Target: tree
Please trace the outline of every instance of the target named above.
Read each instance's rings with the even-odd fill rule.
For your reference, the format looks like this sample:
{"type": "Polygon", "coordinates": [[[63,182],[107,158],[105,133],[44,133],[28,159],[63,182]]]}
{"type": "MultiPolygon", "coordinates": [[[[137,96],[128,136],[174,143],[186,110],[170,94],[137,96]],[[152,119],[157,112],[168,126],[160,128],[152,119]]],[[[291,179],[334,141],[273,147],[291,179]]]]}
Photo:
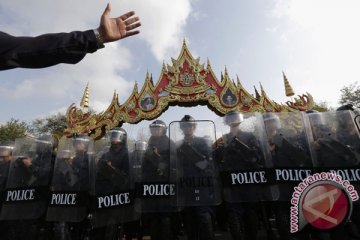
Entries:
{"type": "Polygon", "coordinates": [[[11,120],[2,125],[0,125],[0,142],[13,141],[17,138],[21,138],[26,136],[28,131],[30,130],[29,126],[26,122],[11,118],[11,120]]]}
{"type": "Polygon", "coordinates": [[[325,112],[329,111],[334,110],[333,107],[329,106],[329,103],[325,101],[321,101],[319,102],[315,102],[313,107],[312,109],[317,111],[320,112],[325,112]]]}
{"type": "Polygon", "coordinates": [[[350,103],[351,104],[355,107],[360,107],[360,87],[357,82],[354,83],[349,85],[350,86],[345,86],[340,90],[341,92],[341,94],[339,102],[342,105],[350,103]]]}
{"type": "Polygon", "coordinates": [[[31,132],[35,135],[47,134],[51,134],[58,137],[59,139],[63,134],[64,131],[68,126],[65,114],[59,113],[55,115],[54,115],[44,118],[39,118],[32,121],[31,128],[31,132]]]}

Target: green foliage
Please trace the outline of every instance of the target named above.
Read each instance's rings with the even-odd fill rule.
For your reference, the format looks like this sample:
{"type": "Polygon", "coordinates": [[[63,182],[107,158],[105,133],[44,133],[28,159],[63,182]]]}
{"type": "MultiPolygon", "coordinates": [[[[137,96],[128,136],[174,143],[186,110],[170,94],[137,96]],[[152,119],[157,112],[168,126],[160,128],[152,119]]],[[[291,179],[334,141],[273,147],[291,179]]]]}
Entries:
{"type": "Polygon", "coordinates": [[[31,132],[35,135],[47,134],[51,134],[56,136],[60,138],[63,134],[64,130],[68,127],[66,117],[64,114],[59,113],[55,115],[54,115],[44,118],[39,118],[32,121],[31,130],[31,132]]]}
{"type": "Polygon", "coordinates": [[[349,85],[350,86],[345,86],[340,90],[341,92],[341,94],[339,102],[342,105],[350,103],[351,104],[356,107],[360,107],[360,87],[357,82],[354,83],[349,85]]]}
{"type": "Polygon", "coordinates": [[[328,102],[324,101],[319,101],[321,102],[315,102],[315,103],[312,109],[317,111],[320,112],[325,112],[329,111],[334,110],[331,106],[329,106],[328,102]]]}
{"type": "Polygon", "coordinates": [[[20,138],[26,136],[28,131],[30,130],[29,126],[26,122],[15,119],[12,118],[11,120],[2,125],[0,125],[0,142],[13,141],[17,138],[20,138]]]}

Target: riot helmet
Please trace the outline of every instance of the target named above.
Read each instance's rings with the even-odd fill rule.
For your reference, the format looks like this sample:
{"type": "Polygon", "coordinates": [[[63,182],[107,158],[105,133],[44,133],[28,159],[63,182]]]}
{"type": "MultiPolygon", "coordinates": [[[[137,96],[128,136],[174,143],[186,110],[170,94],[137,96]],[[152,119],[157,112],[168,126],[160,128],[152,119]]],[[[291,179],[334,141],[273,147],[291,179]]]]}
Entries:
{"type": "Polygon", "coordinates": [[[268,137],[272,138],[273,137],[277,134],[279,129],[281,128],[281,124],[279,116],[276,113],[272,112],[267,112],[263,114],[263,118],[265,127],[268,137]]]}
{"type": "Polygon", "coordinates": [[[319,112],[317,110],[313,109],[309,109],[305,112],[308,114],[310,113],[314,113],[319,112]]]}
{"type": "Polygon", "coordinates": [[[196,123],[194,118],[193,117],[189,115],[185,115],[181,120],[180,124],[180,128],[181,130],[185,130],[187,128],[194,128],[196,127],[196,123]]]}
{"type": "Polygon", "coordinates": [[[76,152],[86,152],[88,149],[88,145],[89,147],[90,140],[88,136],[84,134],[79,134],[81,135],[76,135],[73,139],[73,145],[75,149],[76,152]]]}
{"type": "Polygon", "coordinates": [[[135,151],[145,151],[147,148],[147,142],[139,140],[135,142],[135,151]]]}
{"type": "Polygon", "coordinates": [[[65,149],[61,150],[58,154],[58,158],[61,159],[67,163],[71,165],[72,164],[73,156],[72,151],[69,149],[65,149]]]}
{"type": "Polygon", "coordinates": [[[121,143],[125,145],[126,145],[127,139],[127,135],[126,131],[122,128],[118,127],[115,128],[110,130],[109,133],[109,140],[111,143],[112,144],[116,144],[121,143]]]}
{"type": "Polygon", "coordinates": [[[309,111],[309,110],[305,113],[308,113],[309,120],[312,127],[325,125],[326,123],[325,118],[324,120],[324,116],[321,112],[313,111],[315,110],[309,111]]]}
{"type": "Polygon", "coordinates": [[[58,158],[64,159],[68,159],[72,158],[72,151],[69,149],[65,149],[61,150],[58,154],[58,158]]]}
{"type": "Polygon", "coordinates": [[[266,128],[270,128],[279,129],[281,128],[281,124],[279,116],[276,113],[272,112],[267,112],[263,114],[264,123],[266,128]]]}
{"type": "Polygon", "coordinates": [[[232,111],[228,113],[224,116],[224,123],[229,126],[232,127],[239,125],[244,119],[243,114],[233,111],[232,111]]]}
{"type": "Polygon", "coordinates": [[[166,135],[167,126],[166,125],[162,120],[156,120],[149,125],[150,131],[152,136],[161,136],[166,135]]]}
{"type": "Polygon", "coordinates": [[[14,147],[9,145],[0,145],[0,159],[2,159],[6,161],[7,161],[11,160],[12,152],[14,147]]]}
{"type": "Polygon", "coordinates": [[[336,111],[338,111],[349,110],[354,111],[355,109],[353,105],[349,103],[350,104],[347,104],[343,105],[336,109],[336,111]]]}
{"type": "Polygon", "coordinates": [[[352,104],[347,104],[340,107],[336,110],[336,122],[337,124],[336,129],[336,133],[338,137],[343,138],[347,135],[352,135],[354,136],[359,134],[356,126],[358,125],[357,119],[360,116],[356,116],[357,114],[352,104]]]}
{"type": "Polygon", "coordinates": [[[51,151],[53,146],[54,140],[53,141],[53,136],[49,134],[44,134],[46,135],[41,135],[40,137],[35,140],[36,148],[36,152],[38,152],[51,151]]]}
{"type": "Polygon", "coordinates": [[[325,118],[324,113],[319,112],[315,111],[309,112],[311,111],[307,111],[310,124],[313,135],[315,140],[321,138],[327,138],[331,136],[332,136],[332,132],[329,126],[327,126],[327,122],[325,118]]]}

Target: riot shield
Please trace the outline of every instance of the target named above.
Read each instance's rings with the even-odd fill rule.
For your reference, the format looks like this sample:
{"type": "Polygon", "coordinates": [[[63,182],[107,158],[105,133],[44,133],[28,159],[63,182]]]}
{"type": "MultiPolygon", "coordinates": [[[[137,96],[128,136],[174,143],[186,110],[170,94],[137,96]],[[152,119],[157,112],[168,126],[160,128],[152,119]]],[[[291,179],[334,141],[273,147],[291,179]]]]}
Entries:
{"type": "Polygon", "coordinates": [[[134,181],[136,185],[141,182],[142,176],[142,167],[145,154],[146,150],[148,146],[146,141],[145,141],[140,140],[135,142],[134,148],[130,155],[130,168],[131,174],[133,177],[134,181]]]}
{"type": "Polygon", "coordinates": [[[268,181],[271,176],[268,176],[271,164],[266,156],[266,148],[265,133],[262,121],[261,115],[257,113],[253,113],[243,114],[235,112],[230,112],[216,122],[217,131],[221,137],[217,140],[214,146],[215,159],[219,167],[223,188],[224,200],[227,202],[247,202],[270,201],[276,198],[277,193],[268,181]]]}
{"type": "Polygon", "coordinates": [[[12,152],[14,147],[13,144],[1,143],[0,144],[0,214],[3,203],[5,190],[6,188],[6,184],[8,176],[9,169],[12,157],[12,152]]]}
{"type": "Polygon", "coordinates": [[[176,199],[178,207],[197,206],[206,206],[217,205],[221,203],[221,196],[219,175],[212,153],[212,146],[215,140],[215,127],[213,121],[197,121],[189,119],[186,121],[181,121],[171,122],[169,126],[169,137],[176,144],[170,144],[170,161],[174,163],[176,172],[170,172],[170,181],[176,181],[176,199]]]}
{"type": "Polygon", "coordinates": [[[93,141],[87,136],[80,136],[72,138],[66,138],[64,135],[60,140],[53,172],[53,176],[51,184],[51,191],[47,213],[47,221],[66,222],[80,222],[86,217],[88,205],[89,177],[89,162],[91,162],[94,157],[93,150],[93,141]]]}
{"type": "MultiPolygon", "coordinates": [[[[312,135],[309,134],[309,140],[314,161],[317,172],[331,172],[341,176],[343,180],[348,180],[355,188],[359,193],[360,189],[360,172],[359,168],[360,160],[360,143],[359,132],[354,121],[355,117],[352,111],[346,110],[333,112],[315,113],[308,114],[309,124],[309,129],[311,129],[312,135]]],[[[359,204],[359,201],[354,202],[359,204]]]]}
{"type": "Polygon", "coordinates": [[[140,181],[137,185],[138,193],[138,197],[140,197],[142,206],[142,212],[146,213],[153,212],[174,212],[178,210],[176,206],[176,181],[170,181],[171,172],[174,172],[174,165],[170,159],[170,148],[175,150],[174,144],[167,135],[167,126],[161,121],[156,119],[150,126],[150,130],[142,130],[150,133],[145,135],[150,136],[147,142],[147,146],[143,147],[142,142],[138,142],[135,149],[134,156],[136,158],[141,158],[141,177],[140,181]]]}
{"type": "Polygon", "coordinates": [[[13,158],[11,162],[9,172],[1,215],[1,219],[11,220],[22,219],[37,219],[44,215],[47,207],[48,195],[48,191],[51,168],[53,162],[52,145],[52,139],[50,135],[47,139],[37,139],[28,137],[21,139],[16,139],[13,154],[13,158]]]}
{"type": "Polygon", "coordinates": [[[282,112],[280,113],[264,113],[263,118],[267,139],[267,147],[269,152],[273,167],[270,172],[269,181],[277,186],[279,190],[279,195],[277,200],[290,202],[293,192],[295,187],[303,180],[314,173],[314,170],[307,139],[304,123],[304,114],[300,112],[282,112]]]}
{"type": "Polygon", "coordinates": [[[134,180],[131,174],[129,163],[129,158],[128,147],[126,142],[126,138],[118,138],[118,142],[114,140],[110,134],[107,145],[97,154],[97,158],[90,164],[91,186],[90,192],[91,202],[91,212],[92,216],[91,223],[96,228],[109,225],[114,225],[139,219],[140,213],[138,206],[139,204],[135,201],[134,194],[134,180]]]}

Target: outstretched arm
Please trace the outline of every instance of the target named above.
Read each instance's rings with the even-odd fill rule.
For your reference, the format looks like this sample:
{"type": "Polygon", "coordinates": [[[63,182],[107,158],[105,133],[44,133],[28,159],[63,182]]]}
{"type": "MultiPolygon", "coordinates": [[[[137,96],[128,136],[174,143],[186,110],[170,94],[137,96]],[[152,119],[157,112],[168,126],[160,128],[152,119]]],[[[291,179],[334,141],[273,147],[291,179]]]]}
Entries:
{"type": "Polygon", "coordinates": [[[92,53],[103,47],[104,43],[116,41],[139,33],[139,31],[134,29],[138,28],[141,24],[138,17],[133,17],[135,12],[130,12],[116,18],[110,18],[111,6],[108,4],[100,20],[100,25],[98,29],[85,31],[76,31],[68,33],[56,33],[46,34],[35,37],[16,37],[0,31],[0,70],[4,70],[21,67],[24,68],[41,68],[63,63],[75,64],[83,59],[87,53],[92,53]]]}

